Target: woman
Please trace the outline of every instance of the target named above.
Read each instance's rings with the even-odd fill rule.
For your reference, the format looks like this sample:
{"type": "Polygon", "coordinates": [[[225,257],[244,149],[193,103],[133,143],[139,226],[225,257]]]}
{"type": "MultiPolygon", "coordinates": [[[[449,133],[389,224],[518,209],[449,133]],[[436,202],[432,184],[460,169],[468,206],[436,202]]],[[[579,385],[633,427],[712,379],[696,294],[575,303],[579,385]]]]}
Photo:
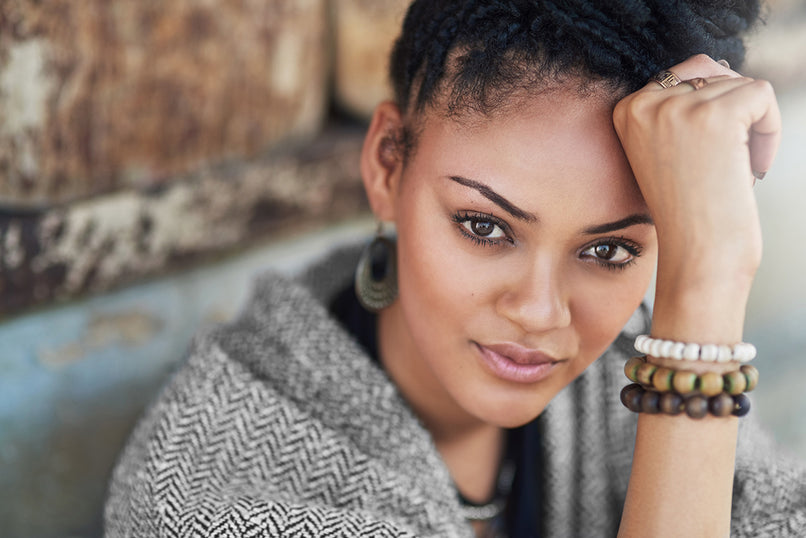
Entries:
{"type": "Polygon", "coordinates": [[[728,66],[742,61],[740,34],[758,16],[755,2],[614,2],[605,7],[584,3],[420,0],[411,5],[391,61],[396,100],[377,107],[362,152],[361,172],[375,217],[396,224],[396,247],[378,238],[362,257],[354,290],[349,283],[359,257],[354,248],[338,251],[295,284],[270,275],[260,281],[251,304],[237,322],[198,338],[190,358],[137,429],[114,475],[106,517],[110,536],[469,536],[726,536],[802,536],[806,530],[806,474],[801,466],[776,458],[749,423],[738,425],[748,403],[740,394],[752,380],[751,370],[738,370],[746,348],[729,346],[719,361],[706,359],[708,345],[733,346],[740,342],[747,295],[760,258],[760,235],[752,185],[771,165],[781,131],[778,110],[770,84],[741,77],[728,66]],[[639,418],[619,403],[624,364],[639,333],[680,344],[679,354],[657,344],[627,369],[644,384],[624,391],[624,401],[639,418]],[[657,261],[657,292],[651,324],[641,302],[657,261]],[[677,384],[690,378],[692,397],[677,384]]]}

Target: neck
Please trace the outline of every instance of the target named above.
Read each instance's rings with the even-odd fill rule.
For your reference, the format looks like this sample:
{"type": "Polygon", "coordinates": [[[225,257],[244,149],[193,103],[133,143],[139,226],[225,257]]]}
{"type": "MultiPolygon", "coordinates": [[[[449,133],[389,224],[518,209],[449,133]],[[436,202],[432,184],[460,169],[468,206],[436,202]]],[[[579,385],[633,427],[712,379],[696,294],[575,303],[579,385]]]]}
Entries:
{"type": "Polygon", "coordinates": [[[459,490],[468,499],[479,502],[485,501],[493,493],[499,465],[504,447],[504,437],[502,428],[486,423],[465,411],[445,389],[421,355],[409,335],[400,306],[398,301],[378,315],[378,341],[380,358],[386,371],[423,424],[429,431],[459,490]]]}

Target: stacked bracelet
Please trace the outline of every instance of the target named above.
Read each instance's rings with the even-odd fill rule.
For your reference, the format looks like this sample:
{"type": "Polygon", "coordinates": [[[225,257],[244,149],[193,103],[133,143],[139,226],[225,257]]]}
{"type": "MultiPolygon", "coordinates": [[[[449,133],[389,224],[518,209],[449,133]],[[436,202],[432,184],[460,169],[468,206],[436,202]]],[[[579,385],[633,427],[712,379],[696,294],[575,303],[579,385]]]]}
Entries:
{"type": "Polygon", "coordinates": [[[751,391],[756,387],[759,377],[758,369],[749,365],[742,365],[739,370],[733,371],[723,374],[708,372],[699,375],[693,372],[684,370],[675,370],[648,363],[644,357],[633,357],[626,362],[624,369],[625,375],[632,381],[662,392],[674,391],[684,395],[699,393],[707,397],[714,396],[724,391],[732,396],[751,391]]]}
{"type": "Polygon", "coordinates": [[[759,374],[757,369],[749,365],[742,365],[740,369],[723,374],[708,372],[699,375],[693,372],[660,367],[647,362],[644,357],[632,357],[625,365],[624,372],[633,383],[622,390],[621,401],[630,411],[675,415],[685,412],[690,418],[701,418],[709,413],[719,417],[746,415],[750,409],[750,402],[744,392],[753,390],[758,382],[759,374]]]}
{"type": "Polygon", "coordinates": [[[697,360],[713,362],[725,362],[736,361],[744,363],[751,361],[757,354],[756,347],[749,343],[739,343],[732,346],[708,344],[703,345],[650,338],[648,335],[640,335],[635,340],[634,347],[638,352],[655,357],[680,360],[697,360]]]}
{"type": "Polygon", "coordinates": [[[697,394],[686,397],[675,392],[661,392],[644,388],[639,384],[635,383],[627,386],[621,391],[621,402],[631,411],[640,413],[677,415],[684,411],[691,418],[699,419],[710,413],[718,417],[725,417],[732,415],[739,417],[746,415],[750,409],[750,400],[744,393],[732,396],[724,392],[710,398],[697,394]]]}

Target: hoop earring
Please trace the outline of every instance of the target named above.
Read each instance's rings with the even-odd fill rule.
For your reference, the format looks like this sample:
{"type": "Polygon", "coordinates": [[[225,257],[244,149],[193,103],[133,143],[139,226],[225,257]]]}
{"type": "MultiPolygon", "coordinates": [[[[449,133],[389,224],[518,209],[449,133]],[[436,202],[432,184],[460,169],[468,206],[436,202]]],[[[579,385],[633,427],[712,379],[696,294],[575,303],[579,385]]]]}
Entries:
{"type": "Polygon", "coordinates": [[[374,239],[365,247],[359,259],[355,275],[355,288],[357,297],[361,305],[366,309],[372,312],[377,312],[391,305],[395,300],[398,293],[396,243],[393,239],[389,239],[382,234],[382,223],[379,223],[374,239]]]}

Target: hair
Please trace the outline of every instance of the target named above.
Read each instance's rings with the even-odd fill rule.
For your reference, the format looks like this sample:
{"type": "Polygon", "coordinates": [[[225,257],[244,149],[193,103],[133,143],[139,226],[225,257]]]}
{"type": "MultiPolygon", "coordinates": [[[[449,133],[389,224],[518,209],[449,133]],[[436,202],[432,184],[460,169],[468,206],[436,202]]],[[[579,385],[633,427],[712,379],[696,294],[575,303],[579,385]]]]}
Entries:
{"type": "Polygon", "coordinates": [[[726,59],[735,68],[741,66],[745,52],[742,36],[759,17],[759,0],[618,0],[598,1],[572,0],[415,0],[409,8],[399,37],[391,53],[390,74],[397,103],[403,113],[418,113],[437,104],[450,117],[469,111],[487,114],[499,109],[519,90],[546,88],[574,79],[582,91],[592,83],[602,83],[619,94],[626,94],[643,86],[652,75],[700,52],[716,59],[726,59]]]}

